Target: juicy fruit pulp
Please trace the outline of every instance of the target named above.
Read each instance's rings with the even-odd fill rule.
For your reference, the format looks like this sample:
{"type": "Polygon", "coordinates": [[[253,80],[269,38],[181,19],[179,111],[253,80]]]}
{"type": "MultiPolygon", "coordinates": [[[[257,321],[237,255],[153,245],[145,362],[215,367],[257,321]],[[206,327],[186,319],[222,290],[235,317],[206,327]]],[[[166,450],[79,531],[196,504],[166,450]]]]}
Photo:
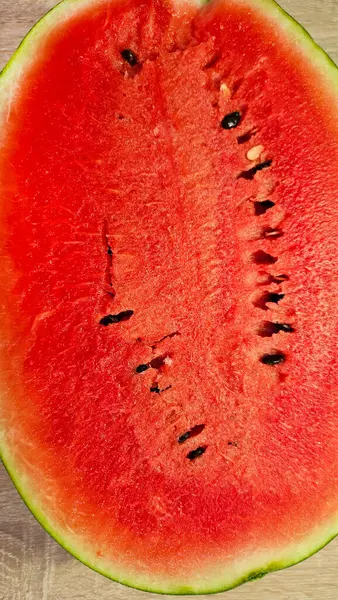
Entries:
{"type": "Polygon", "coordinates": [[[140,588],[174,593],[218,591],[265,570],[281,567],[301,559],[333,536],[337,529],[337,324],[336,297],[338,252],[336,240],[337,204],[337,114],[325,74],[307,59],[303,48],[275,20],[284,18],[267,2],[267,17],[257,3],[221,2],[203,6],[152,1],[108,2],[64,2],[49,18],[53,26],[40,38],[24,73],[4,73],[4,97],[10,87],[11,99],[5,102],[4,151],[1,164],[2,212],[2,360],[4,459],[36,513],[59,540],[80,558],[107,575],[140,588]]]}

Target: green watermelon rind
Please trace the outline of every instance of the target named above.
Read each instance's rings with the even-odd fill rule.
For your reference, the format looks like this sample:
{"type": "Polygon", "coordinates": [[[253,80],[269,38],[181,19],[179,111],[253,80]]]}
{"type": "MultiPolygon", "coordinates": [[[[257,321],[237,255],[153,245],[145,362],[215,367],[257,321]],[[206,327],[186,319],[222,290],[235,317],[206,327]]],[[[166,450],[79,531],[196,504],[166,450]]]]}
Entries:
{"type": "MultiPolygon", "coordinates": [[[[228,586],[220,583],[214,586],[208,584],[198,589],[192,586],[173,583],[160,590],[156,585],[136,584],[97,565],[93,555],[91,559],[84,558],[84,554],[70,541],[71,535],[61,535],[57,527],[53,527],[52,521],[41,509],[39,505],[34,503],[34,494],[29,483],[24,484],[24,476],[17,475],[21,469],[17,467],[5,440],[5,432],[0,432],[0,457],[19,494],[29,510],[44,529],[60,546],[85,565],[94,571],[112,580],[134,589],[160,594],[179,595],[214,594],[227,591],[250,581],[261,578],[270,573],[288,568],[300,563],[317,553],[334,539],[338,534],[338,515],[333,526],[325,529],[325,536],[318,534],[317,543],[309,542],[309,548],[297,556],[296,545],[292,547],[295,552],[290,551],[290,559],[270,562],[246,573],[241,577],[236,577],[228,586]]],[[[63,0],[45,15],[27,34],[8,63],[0,74],[0,121],[2,111],[4,115],[11,100],[12,87],[11,83],[13,79],[18,83],[21,73],[33,63],[34,50],[37,50],[44,37],[44,33],[49,31],[51,25],[58,24],[61,16],[67,19],[81,8],[92,5],[94,0],[63,0]],[[9,95],[1,97],[7,82],[9,83],[9,95]]],[[[333,100],[336,105],[336,88],[338,88],[338,73],[337,66],[324,50],[314,41],[310,34],[281,7],[273,0],[238,0],[238,2],[261,11],[265,15],[277,21],[279,25],[290,37],[304,54],[310,57],[313,65],[317,67],[316,74],[324,80],[321,85],[328,84],[327,94],[332,93],[333,100]]],[[[190,0],[192,4],[202,7],[210,0],[190,0]]],[[[175,0],[179,4],[179,0],[175,0]]]]}
{"type": "Polygon", "coordinates": [[[20,482],[14,475],[15,466],[12,470],[9,466],[10,459],[6,461],[0,453],[0,455],[7,472],[14,484],[23,501],[34,517],[44,529],[61,547],[87,567],[111,580],[131,588],[150,593],[156,593],[160,595],[186,596],[189,595],[210,595],[228,591],[238,587],[248,582],[260,579],[271,573],[289,568],[303,562],[321,550],[337,537],[337,533],[332,534],[331,536],[314,547],[301,557],[286,563],[275,561],[259,569],[255,569],[233,581],[233,583],[224,587],[220,586],[213,589],[209,587],[197,591],[193,587],[176,585],[174,589],[169,589],[163,590],[145,585],[136,585],[126,579],[115,576],[82,557],[74,547],[70,544],[50,525],[50,521],[46,515],[36,506],[28,500],[29,493],[27,494],[20,482]]]}
{"type": "Polygon", "coordinates": [[[67,543],[50,524],[49,520],[38,507],[31,504],[27,498],[28,494],[25,493],[20,483],[15,477],[9,466],[9,461],[6,462],[1,456],[5,467],[23,501],[38,522],[53,539],[65,550],[90,569],[116,582],[131,588],[151,593],[156,593],[162,595],[180,595],[184,596],[188,595],[215,594],[231,590],[253,580],[260,579],[271,573],[289,568],[306,560],[318,552],[331,542],[337,536],[337,532],[316,547],[311,549],[309,553],[298,559],[287,564],[275,562],[268,564],[260,569],[256,569],[235,580],[231,585],[214,589],[204,589],[197,592],[192,587],[186,586],[178,586],[173,590],[161,590],[150,587],[139,585],[135,586],[132,582],[119,578],[96,566],[92,563],[82,558],[72,546],[67,543]]]}

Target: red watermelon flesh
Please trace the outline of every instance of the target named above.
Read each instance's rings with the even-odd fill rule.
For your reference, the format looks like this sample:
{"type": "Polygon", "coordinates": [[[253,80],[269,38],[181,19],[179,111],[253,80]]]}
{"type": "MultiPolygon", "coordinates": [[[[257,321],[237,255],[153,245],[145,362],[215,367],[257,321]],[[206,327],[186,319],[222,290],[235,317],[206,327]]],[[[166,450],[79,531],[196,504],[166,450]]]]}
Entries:
{"type": "Polygon", "coordinates": [[[1,342],[2,457],[23,497],[46,529],[83,562],[112,578],[138,588],[167,593],[211,593],[299,561],[325,544],[338,530],[337,278],[338,152],[337,71],[300,27],[269,0],[227,0],[205,4],[160,0],[125,1],[65,0],[32,31],[0,79],[0,112],[2,125],[1,184],[1,342]]]}

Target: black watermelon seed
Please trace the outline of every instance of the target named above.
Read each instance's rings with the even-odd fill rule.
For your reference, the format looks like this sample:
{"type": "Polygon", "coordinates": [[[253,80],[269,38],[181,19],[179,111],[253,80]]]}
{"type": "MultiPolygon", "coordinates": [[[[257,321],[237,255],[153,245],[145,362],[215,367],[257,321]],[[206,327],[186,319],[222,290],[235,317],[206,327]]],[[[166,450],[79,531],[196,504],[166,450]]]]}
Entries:
{"type": "Polygon", "coordinates": [[[206,446],[202,446],[204,447],[199,447],[196,449],[191,451],[187,454],[187,458],[190,460],[193,460],[200,456],[204,454],[207,448],[206,446]]]}
{"type": "Polygon", "coordinates": [[[252,180],[253,180],[257,172],[258,172],[270,167],[272,164],[272,160],[267,160],[255,166],[248,170],[243,171],[237,175],[237,179],[252,180]]]}
{"type": "Polygon", "coordinates": [[[107,326],[111,324],[119,322],[118,321],[115,315],[107,315],[100,320],[100,325],[107,326]]]}
{"type": "Polygon", "coordinates": [[[272,293],[268,293],[266,296],[265,302],[269,302],[278,304],[285,296],[285,294],[272,293]]]}
{"type": "Polygon", "coordinates": [[[262,250],[257,250],[252,256],[253,262],[257,263],[255,264],[270,265],[274,264],[277,262],[278,258],[271,255],[271,254],[267,253],[262,250]]]}
{"type": "Polygon", "coordinates": [[[260,362],[263,364],[272,366],[283,363],[286,359],[285,355],[282,353],[275,353],[271,354],[265,354],[260,358],[260,362]]]}
{"type": "Polygon", "coordinates": [[[158,388],[158,384],[155,385],[157,386],[153,386],[150,388],[150,392],[160,394],[161,391],[159,387],[158,388]]]}
{"type": "Polygon", "coordinates": [[[256,216],[260,216],[264,214],[271,208],[275,206],[275,203],[269,200],[265,200],[265,201],[258,202],[258,201],[254,203],[255,210],[255,214],[256,216]]]}
{"type": "Polygon", "coordinates": [[[188,438],[194,437],[200,434],[205,428],[205,424],[201,424],[195,426],[190,430],[181,435],[178,439],[178,443],[181,444],[185,442],[188,438]]]}
{"type": "Polygon", "coordinates": [[[255,169],[256,171],[260,171],[264,169],[269,168],[272,164],[272,160],[268,160],[256,165],[255,169]]]}
{"type": "Polygon", "coordinates": [[[241,118],[241,113],[237,111],[235,111],[235,112],[227,114],[228,115],[224,116],[221,122],[221,127],[224,129],[229,130],[235,128],[240,124],[241,118]]]}
{"type": "Polygon", "coordinates": [[[150,368],[149,364],[141,364],[137,366],[135,370],[137,374],[138,373],[141,373],[149,369],[150,368]]]}
{"type": "Polygon", "coordinates": [[[190,431],[187,431],[187,432],[181,435],[178,439],[178,443],[181,444],[188,440],[190,437],[190,431]]]}
{"type": "Polygon", "coordinates": [[[273,303],[278,304],[285,296],[285,294],[280,294],[272,292],[265,292],[255,303],[254,301],[254,306],[266,311],[269,310],[265,303],[273,303]]]}
{"type": "Polygon", "coordinates": [[[136,55],[132,50],[128,49],[124,49],[121,51],[121,55],[122,57],[129,65],[134,66],[138,63],[138,60],[136,55]]]}
{"type": "Polygon", "coordinates": [[[107,326],[112,324],[119,323],[124,321],[128,321],[133,315],[135,311],[129,310],[127,310],[114,315],[110,314],[102,318],[99,323],[104,326],[107,326]]]}

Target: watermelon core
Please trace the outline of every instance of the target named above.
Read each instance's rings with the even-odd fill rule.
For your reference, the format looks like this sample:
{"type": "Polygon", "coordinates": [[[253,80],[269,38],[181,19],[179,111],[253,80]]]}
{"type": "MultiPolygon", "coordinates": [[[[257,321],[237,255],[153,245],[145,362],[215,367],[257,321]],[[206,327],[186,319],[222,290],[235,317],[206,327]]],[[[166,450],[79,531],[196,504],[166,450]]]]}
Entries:
{"type": "Polygon", "coordinates": [[[338,531],[337,221],[338,217],[337,73],[333,64],[296,23],[270,0],[226,0],[208,4],[162,0],[64,0],[32,30],[1,77],[1,326],[2,457],[22,496],[45,528],[67,549],[91,567],[116,580],[141,589],[174,594],[216,592],[299,561],[326,544],[338,531]]]}

